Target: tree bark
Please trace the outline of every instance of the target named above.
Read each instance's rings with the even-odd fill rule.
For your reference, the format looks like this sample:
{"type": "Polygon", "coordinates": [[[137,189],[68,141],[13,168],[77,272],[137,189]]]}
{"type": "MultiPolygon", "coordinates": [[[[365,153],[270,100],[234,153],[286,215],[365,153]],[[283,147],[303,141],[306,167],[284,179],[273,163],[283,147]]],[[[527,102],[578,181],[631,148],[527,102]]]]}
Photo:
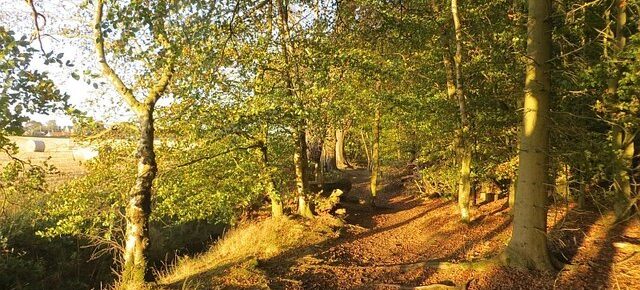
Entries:
{"type": "MultiPolygon", "coordinates": [[[[630,215],[632,204],[631,172],[634,154],[634,136],[631,129],[627,128],[623,125],[613,127],[612,131],[614,146],[617,150],[617,156],[615,161],[616,171],[614,174],[614,184],[615,194],[614,211],[618,220],[626,219],[630,215]]],[[[623,51],[626,45],[626,38],[623,32],[626,23],[627,13],[626,15],[627,4],[627,0],[615,0],[613,6],[616,10],[615,25],[612,59],[614,63],[613,67],[614,71],[611,78],[607,80],[607,94],[615,100],[618,92],[618,85],[620,77],[620,67],[615,62],[617,55],[623,51]]],[[[607,49],[605,46],[605,57],[607,49]]]]}
{"type": "Polygon", "coordinates": [[[321,160],[325,171],[333,171],[338,169],[336,159],[336,143],[333,126],[330,126],[327,130],[326,137],[324,141],[321,160]]]}
{"type": "Polygon", "coordinates": [[[523,267],[545,271],[554,269],[548,250],[546,232],[547,224],[547,208],[546,204],[547,196],[545,185],[548,173],[547,155],[549,147],[548,134],[548,116],[551,88],[549,70],[552,43],[551,36],[551,0],[529,0],[528,19],[527,63],[526,68],[524,112],[524,131],[521,135],[521,143],[519,157],[519,165],[515,201],[515,207],[512,237],[502,257],[504,262],[509,266],[523,267]]]}
{"type": "Polygon", "coordinates": [[[348,162],[345,155],[345,132],[346,130],[339,128],[335,130],[335,156],[337,168],[340,169],[351,168],[351,166],[348,162]]]}
{"type": "Polygon", "coordinates": [[[373,127],[373,134],[372,159],[372,164],[370,184],[371,196],[371,205],[376,207],[377,189],[377,181],[379,173],[379,167],[380,163],[379,156],[380,130],[381,115],[380,110],[380,104],[377,104],[375,110],[374,122],[373,127]]]}
{"type": "Polygon", "coordinates": [[[137,100],[133,92],[123,81],[107,61],[105,54],[104,36],[102,32],[102,21],[104,0],[97,0],[93,26],[94,31],[95,47],[97,58],[103,74],[112,84],[125,102],[138,117],[140,135],[136,155],[138,159],[136,181],[126,197],[128,201],[125,216],[126,222],[125,237],[125,246],[123,254],[123,267],[121,281],[125,289],[138,289],[143,287],[144,282],[152,280],[152,274],[147,267],[147,254],[150,242],[149,233],[149,219],[151,212],[151,201],[152,187],[157,171],[154,148],[154,122],[153,115],[155,104],[166,90],[173,76],[175,56],[171,52],[166,35],[161,34],[155,35],[167,53],[166,63],[159,71],[159,77],[149,91],[144,101],[137,100]]]}
{"type": "Polygon", "coordinates": [[[455,66],[456,92],[457,99],[461,121],[461,128],[459,134],[459,141],[460,165],[458,185],[458,204],[460,209],[461,221],[466,222],[470,222],[469,205],[471,186],[470,173],[472,157],[471,143],[467,141],[469,130],[469,124],[465,98],[463,90],[462,75],[462,31],[457,4],[457,0],[451,0],[451,11],[453,19],[455,34],[456,49],[454,57],[455,66]]]}
{"type": "MultiPolygon", "coordinates": [[[[295,150],[293,158],[295,170],[295,177],[298,196],[298,213],[302,216],[308,218],[314,217],[310,207],[308,192],[309,191],[307,170],[308,166],[306,136],[306,120],[300,115],[300,119],[294,131],[294,136],[295,150]]],[[[285,79],[288,95],[300,110],[304,110],[304,105],[301,99],[297,96],[291,69],[292,65],[296,65],[290,60],[294,53],[294,48],[291,42],[289,30],[288,13],[288,1],[277,0],[279,16],[280,41],[286,69],[285,72],[285,79]]]]}
{"type": "Polygon", "coordinates": [[[281,197],[277,192],[275,186],[272,173],[273,169],[269,166],[268,153],[268,148],[266,144],[267,134],[266,125],[263,131],[264,139],[261,143],[259,148],[261,164],[261,175],[262,181],[265,187],[265,192],[270,199],[272,212],[272,217],[278,217],[283,216],[283,205],[281,197]]]}
{"type": "Polygon", "coordinates": [[[365,152],[367,160],[367,169],[370,170],[371,170],[371,163],[372,165],[371,157],[371,153],[368,146],[368,136],[365,136],[368,134],[365,134],[364,130],[360,130],[361,140],[363,144],[363,148],[365,152]]]}
{"type": "Polygon", "coordinates": [[[123,255],[123,281],[139,281],[150,280],[151,273],[148,271],[146,258],[150,242],[149,237],[149,218],[151,211],[151,199],[152,185],[157,172],[157,166],[155,158],[154,146],[153,142],[154,138],[153,107],[149,106],[145,111],[139,114],[139,124],[140,136],[136,155],[138,162],[136,182],[128,194],[128,203],[126,209],[126,218],[125,249],[123,255]]]}
{"type": "Polygon", "coordinates": [[[312,218],[313,214],[310,207],[309,194],[309,187],[307,170],[308,166],[308,162],[306,154],[306,136],[304,128],[304,123],[302,120],[297,128],[296,151],[294,154],[295,175],[296,185],[298,196],[298,213],[303,217],[308,218],[312,218]]]}

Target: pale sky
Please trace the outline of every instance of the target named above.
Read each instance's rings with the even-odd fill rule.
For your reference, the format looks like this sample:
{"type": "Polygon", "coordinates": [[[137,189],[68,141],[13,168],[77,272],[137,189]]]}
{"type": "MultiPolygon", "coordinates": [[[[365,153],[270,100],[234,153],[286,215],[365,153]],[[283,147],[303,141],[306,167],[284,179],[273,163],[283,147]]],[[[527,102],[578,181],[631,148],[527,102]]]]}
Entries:
{"type": "MultiPolygon", "coordinates": [[[[64,61],[69,60],[74,63],[74,67],[61,67],[57,65],[44,65],[41,60],[32,62],[33,69],[49,72],[49,76],[63,92],[69,94],[71,103],[95,118],[107,122],[117,121],[129,118],[131,114],[120,104],[120,99],[113,93],[111,85],[107,84],[95,89],[81,78],[77,81],[71,77],[71,72],[75,71],[82,76],[82,72],[86,70],[97,72],[97,63],[94,56],[90,27],[92,6],[81,8],[81,4],[87,0],[62,0],[54,1],[44,0],[40,1],[35,0],[38,11],[47,17],[47,23],[42,33],[50,36],[43,36],[42,40],[45,51],[52,51],[56,54],[64,52],[64,61]]],[[[34,38],[32,45],[39,48],[38,42],[35,38],[35,27],[30,8],[25,0],[0,0],[0,24],[15,32],[18,39],[22,34],[34,38]]],[[[69,117],[62,114],[53,114],[51,115],[31,115],[32,119],[43,123],[52,119],[56,120],[59,125],[72,125],[69,117]]]]}

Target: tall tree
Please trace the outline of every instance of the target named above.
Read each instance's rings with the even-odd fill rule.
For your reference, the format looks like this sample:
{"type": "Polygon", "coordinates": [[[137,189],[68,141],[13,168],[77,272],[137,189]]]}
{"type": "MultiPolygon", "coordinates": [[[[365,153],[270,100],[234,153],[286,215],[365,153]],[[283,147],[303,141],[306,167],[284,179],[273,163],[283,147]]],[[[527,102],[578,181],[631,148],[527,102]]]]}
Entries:
{"type": "MultiPolygon", "coordinates": [[[[624,121],[619,124],[614,124],[612,132],[616,156],[614,178],[615,197],[614,208],[616,216],[619,220],[626,218],[629,214],[632,207],[632,176],[631,171],[634,154],[634,143],[635,135],[634,128],[628,127],[624,121]]],[[[612,5],[615,15],[613,23],[615,27],[614,31],[609,31],[605,37],[609,37],[613,36],[612,51],[612,60],[613,72],[607,82],[607,93],[609,100],[614,106],[621,103],[618,90],[622,66],[618,64],[617,59],[625,49],[627,39],[624,33],[627,20],[627,0],[615,0],[612,5]]],[[[606,27],[612,27],[609,23],[606,27]]],[[[605,46],[605,50],[609,49],[605,46]]]]}
{"type": "Polygon", "coordinates": [[[295,149],[293,160],[294,160],[296,185],[298,196],[298,213],[302,216],[308,218],[314,217],[310,205],[309,195],[308,166],[307,153],[306,128],[306,121],[304,117],[304,103],[299,96],[299,92],[296,87],[297,81],[299,76],[298,65],[294,59],[295,51],[290,31],[289,12],[289,0],[277,0],[278,9],[280,38],[281,48],[285,65],[285,72],[284,74],[287,94],[294,103],[298,114],[293,134],[295,149]]]}
{"type": "MultiPolygon", "coordinates": [[[[454,26],[456,50],[454,55],[455,81],[455,91],[458,104],[461,123],[458,141],[460,160],[460,165],[458,185],[458,204],[460,209],[461,219],[464,222],[470,222],[469,205],[471,186],[470,174],[472,155],[472,144],[468,140],[469,131],[470,131],[465,95],[463,90],[462,69],[462,29],[458,9],[457,0],[451,0],[451,10],[454,26]]],[[[445,67],[446,69],[447,59],[445,54],[445,67]]]]}
{"type": "Polygon", "coordinates": [[[546,231],[547,225],[547,194],[545,185],[548,173],[548,160],[547,155],[549,151],[548,118],[551,88],[550,77],[550,65],[552,41],[551,35],[552,29],[550,16],[552,7],[550,0],[528,0],[528,11],[527,62],[526,69],[524,106],[524,129],[521,135],[521,143],[519,157],[519,164],[514,212],[513,233],[503,257],[508,265],[543,270],[550,270],[554,268],[548,251],[546,231]]]}
{"type": "MultiPolygon", "coordinates": [[[[121,77],[111,66],[107,60],[105,50],[105,35],[103,31],[103,16],[104,0],[98,0],[94,16],[94,25],[95,49],[103,76],[107,78],[132,111],[136,114],[139,128],[138,144],[136,152],[137,162],[137,173],[134,185],[127,194],[125,245],[123,256],[123,264],[122,281],[125,287],[135,289],[152,277],[148,267],[148,253],[150,241],[149,232],[149,220],[151,212],[151,203],[152,185],[157,173],[156,156],[154,150],[154,112],[156,103],[165,92],[174,74],[175,55],[171,48],[163,27],[156,27],[152,32],[161,45],[164,64],[155,72],[155,79],[142,101],[137,99],[132,89],[126,85],[121,77]]],[[[156,24],[162,24],[163,20],[156,22],[156,24]]]]}

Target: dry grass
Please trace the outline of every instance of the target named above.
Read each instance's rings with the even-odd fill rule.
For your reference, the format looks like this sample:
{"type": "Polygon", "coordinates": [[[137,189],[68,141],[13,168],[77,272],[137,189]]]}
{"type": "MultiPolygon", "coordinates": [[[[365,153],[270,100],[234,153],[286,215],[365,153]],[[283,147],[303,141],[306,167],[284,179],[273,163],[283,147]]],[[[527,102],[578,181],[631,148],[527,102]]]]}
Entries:
{"type": "Polygon", "coordinates": [[[341,221],[328,217],[320,217],[310,221],[301,221],[287,218],[271,219],[245,224],[230,231],[207,252],[199,256],[179,259],[175,266],[159,274],[157,289],[268,289],[268,279],[264,272],[257,268],[259,261],[273,258],[288,250],[299,247],[304,247],[321,242],[330,237],[329,233],[333,233],[333,229],[342,225],[341,221]]]}

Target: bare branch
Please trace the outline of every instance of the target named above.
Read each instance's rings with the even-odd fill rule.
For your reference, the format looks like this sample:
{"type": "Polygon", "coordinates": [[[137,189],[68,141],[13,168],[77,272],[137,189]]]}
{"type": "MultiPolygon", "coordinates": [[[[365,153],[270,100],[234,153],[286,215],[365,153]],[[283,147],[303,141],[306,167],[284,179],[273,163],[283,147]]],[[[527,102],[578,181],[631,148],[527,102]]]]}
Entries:
{"type": "Polygon", "coordinates": [[[36,31],[36,36],[39,43],[40,49],[42,53],[46,53],[43,46],[42,39],[41,31],[43,26],[45,26],[47,22],[46,18],[42,13],[38,12],[33,2],[33,0],[26,0],[27,4],[30,6],[34,20],[35,27],[36,31]],[[40,24],[39,20],[42,19],[44,23],[40,24]]]}

